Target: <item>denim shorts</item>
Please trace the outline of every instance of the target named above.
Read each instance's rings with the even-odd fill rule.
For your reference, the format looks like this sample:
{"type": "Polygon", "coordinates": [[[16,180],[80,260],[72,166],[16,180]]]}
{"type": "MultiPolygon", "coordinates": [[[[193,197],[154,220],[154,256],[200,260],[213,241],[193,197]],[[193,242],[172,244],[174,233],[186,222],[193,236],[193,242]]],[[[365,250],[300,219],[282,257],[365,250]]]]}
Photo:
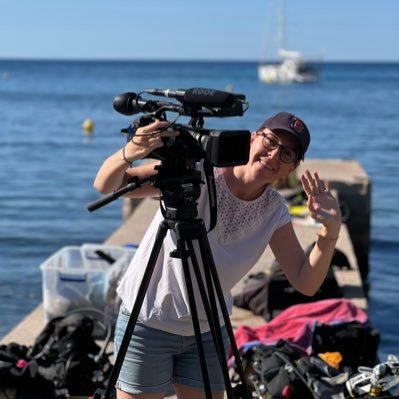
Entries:
{"type": "MultiPolygon", "coordinates": [[[[176,383],[203,390],[203,381],[195,336],[180,336],[149,327],[137,322],[121,368],[116,386],[119,390],[133,394],[144,394],[170,392],[171,386],[176,383]]],[[[211,333],[207,331],[202,337],[209,378],[212,392],[224,391],[225,387],[223,375],[213,341],[211,333]]],[[[130,316],[129,312],[122,303],[117,321],[115,333],[115,351],[118,351],[130,316]]],[[[222,331],[225,353],[227,357],[229,339],[224,325],[222,331]]]]}

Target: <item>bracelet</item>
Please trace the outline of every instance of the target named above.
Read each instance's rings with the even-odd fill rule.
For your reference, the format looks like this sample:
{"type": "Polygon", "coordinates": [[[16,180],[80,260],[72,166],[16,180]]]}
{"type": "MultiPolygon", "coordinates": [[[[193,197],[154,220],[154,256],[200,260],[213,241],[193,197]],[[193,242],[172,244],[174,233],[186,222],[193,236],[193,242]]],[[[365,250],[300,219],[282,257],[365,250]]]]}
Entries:
{"type": "Polygon", "coordinates": [[[133,161],[129,161],[126,157],[125,152],[125,148],[127,144],[127,143],[123,146],[122,151],[122,153],[124,161],[130,166],[128,167],[132,167],[133,161]]]}
{"type": "Polygon", "coordinates": [[[338,236],[335,238],[326,237],[321,234],[322,233],[317,233],[317,236],[324,241],[331,242],[336,242],[338,240],[339,236],[338,236]]]}

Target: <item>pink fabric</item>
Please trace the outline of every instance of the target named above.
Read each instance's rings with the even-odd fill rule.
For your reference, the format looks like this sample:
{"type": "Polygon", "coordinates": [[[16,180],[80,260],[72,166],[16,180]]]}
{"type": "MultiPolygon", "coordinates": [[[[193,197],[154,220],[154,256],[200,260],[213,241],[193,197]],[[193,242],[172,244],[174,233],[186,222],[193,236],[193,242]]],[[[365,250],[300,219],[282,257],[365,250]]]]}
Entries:
{"type": "Polygon", "coordinates": [[[243,325],[239,326],[234,333],[237,344],[239,348],[252,341],[259,341],[267,345],[275,344],[280,338],[298,345],[306,350],[310,349],[313,327],[315,323],[328,324],[332,324],[355,321],[362,323],[368,322],[368,316],[366,312],[356,307],[353,303],[346,299],[329,299],[303,304],[293,305],[282,312],[269,322],[256,327],[250,327],[243,325]]]}

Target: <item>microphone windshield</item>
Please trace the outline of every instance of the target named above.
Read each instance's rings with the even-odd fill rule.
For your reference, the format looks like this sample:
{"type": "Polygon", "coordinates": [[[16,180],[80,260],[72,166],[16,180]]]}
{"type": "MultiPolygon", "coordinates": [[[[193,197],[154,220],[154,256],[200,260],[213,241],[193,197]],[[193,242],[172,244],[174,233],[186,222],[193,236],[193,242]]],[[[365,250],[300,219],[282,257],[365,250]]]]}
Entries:
{"type": "Polygon", "coordinates": [[[209,107],[230,107],[234,104],[235,98],[233,94],[228,92],[220,91],[211,89],[199,88],[191,88],[186,90],[183,98],[183,102],[190,105],[201,105],[209,107]]]}
{"type": "Polygon", "coordinates": [[[114,98],[113,105],[114,109],[118,112],[125,115],[132,115],[141,112],[141,108],[137,103],[137,94],[133,92],[129,92],[118,95],[114,98]]]}

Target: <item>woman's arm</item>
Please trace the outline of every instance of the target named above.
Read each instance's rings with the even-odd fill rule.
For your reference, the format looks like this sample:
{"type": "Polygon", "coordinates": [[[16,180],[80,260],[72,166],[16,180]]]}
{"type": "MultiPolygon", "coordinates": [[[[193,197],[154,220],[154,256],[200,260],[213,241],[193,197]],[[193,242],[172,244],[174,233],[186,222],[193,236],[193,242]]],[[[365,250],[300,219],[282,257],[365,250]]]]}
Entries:
{"type": "Polygon", "coordinates": [[[291,284],[299,291],[306,295],[314,295],[323,282],[329,269],[341,225],[341,215],[338,202],[328,189],[324,187],[316,172],[313,178],[308,170],[301,178],[301,180],[305,191],[308,197],[308,208],[312,217],[323,225],[318,235],[317,240],[309,256],[306,256],[297,238],[291,222],[287,224],[275,231],[270,241],[270,245],[278,263],[279,263],[291,284]]]}
{"type": "MultiPolygon", "coordinates": [[[[144,158],[154,150],[163,146],[162,137],[172,137],[178,135],[178,132],[166,130],[170,125],[169,121],[156,121],[151,124],[143,127],[138,128],[133,138],[124,147],[113,154],[106,159],[100,168],[94,181],[94,188],[103,194],[107,194],[127,185],[130,178],[134,176],[140,179],[154,175],[156,172],[155,166],[160,162],[147,163],[133,168],[129,165],[135,161],[144,158]]],[[[131,197],[137,197],[154,196],[158,194],[158,190],[148,184],[127,194],[124,196],[131,197]]]]}
{"type": "Polygon", "coordinates": [[[288,223],[275,232],[270,242],[270,246],[276,259],[290,283],[293,287],[305,295],[311,296],[315,294],[323,282],[329,269],[335,246],[335,241],[328,241],[318,238],[308,258],[300,244],[293,228],[292,223],[288,223]]]}

